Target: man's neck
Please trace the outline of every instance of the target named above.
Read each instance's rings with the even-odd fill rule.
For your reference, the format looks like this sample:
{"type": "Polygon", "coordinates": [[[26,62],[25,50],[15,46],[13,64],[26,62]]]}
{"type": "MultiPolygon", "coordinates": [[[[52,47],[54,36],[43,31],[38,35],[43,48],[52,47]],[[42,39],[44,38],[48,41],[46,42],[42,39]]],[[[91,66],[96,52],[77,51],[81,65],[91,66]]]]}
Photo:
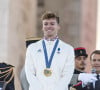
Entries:
{"type": "Polygon", "coordinates": [[[57,37],[59,36],[56,36],[52,37],[44,37],[45,40],[49,41],[53,41],[59,38],[57,37]]]}
{"type": "Polygon", "coordinates": [[[80,69],[78,69],[76,68],[77,71],[84,72],[84,70],[80,69]]]}

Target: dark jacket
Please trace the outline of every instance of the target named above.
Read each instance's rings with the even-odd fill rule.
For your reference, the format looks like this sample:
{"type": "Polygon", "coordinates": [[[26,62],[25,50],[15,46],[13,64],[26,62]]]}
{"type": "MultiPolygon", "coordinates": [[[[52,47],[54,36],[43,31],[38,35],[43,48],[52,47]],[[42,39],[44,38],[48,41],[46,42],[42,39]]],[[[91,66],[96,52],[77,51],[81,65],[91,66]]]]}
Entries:
{"type": "Polygon", "coordinates": [[[83,73],[85,72],[80,71],[75,69],[74,72],[74,74],[78,74],[83,73]]]}
{"type": "Polygon", "coordinates": [[[95,90],[100,90],[100,80],[97,80],[95,84],[95,90]]]}
{"type": "Polygon", "coordinates": [[[1,88],[6,88],[2,90],[15,90],[14,83],[14,77],[13,68],[14,66],[4,63],[0,63],[0,84],[1,88]],[[3,83],[2,84],[2,82],[3,82],[3,83]]]}
{"type": "Polygon", "coordinates": [[[73,76],[69,85],[69,90],[70,90],[70,87],[72,87],[76,89],[77,90],[88,90],[87,87],[82,88],[82,84],[81,81],[78,81],[78,77],[80,73],[84,73],[75,69],[74,72],[73,76]]]}
{"type": "Polygon", "coordinates": [[[88,90],[100,90],[100,80],[98,80],[95,82],[95,86],[93,86],[93,83],[91,83],[87,86],[88,90]]]}

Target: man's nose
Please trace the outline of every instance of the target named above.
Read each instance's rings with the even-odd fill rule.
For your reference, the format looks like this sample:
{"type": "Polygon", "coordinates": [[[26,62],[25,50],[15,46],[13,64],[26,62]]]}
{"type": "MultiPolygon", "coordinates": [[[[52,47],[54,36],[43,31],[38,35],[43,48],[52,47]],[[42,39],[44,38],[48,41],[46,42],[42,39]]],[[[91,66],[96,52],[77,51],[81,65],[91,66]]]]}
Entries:
{"type": "Polygon", "coordinates": [[[83,61],[86,59],[82,58],[80,59],[83,61]]]}

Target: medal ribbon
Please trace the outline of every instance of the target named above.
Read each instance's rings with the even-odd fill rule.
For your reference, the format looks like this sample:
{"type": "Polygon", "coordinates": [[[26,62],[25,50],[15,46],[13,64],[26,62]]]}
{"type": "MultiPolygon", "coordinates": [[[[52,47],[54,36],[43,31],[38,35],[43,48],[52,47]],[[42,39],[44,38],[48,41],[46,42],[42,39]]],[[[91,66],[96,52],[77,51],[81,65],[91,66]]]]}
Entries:
{"type": "Polygon", "coordinates": [[[50,68],[52,61],[54,55],[59,42],[59,40],[57,39],[54,46],[50,57],[48,61],[48,56],[46,46],[45,41],[43,39],[42,44],[43,48],[45,57],[46,68],[50,68]]]}

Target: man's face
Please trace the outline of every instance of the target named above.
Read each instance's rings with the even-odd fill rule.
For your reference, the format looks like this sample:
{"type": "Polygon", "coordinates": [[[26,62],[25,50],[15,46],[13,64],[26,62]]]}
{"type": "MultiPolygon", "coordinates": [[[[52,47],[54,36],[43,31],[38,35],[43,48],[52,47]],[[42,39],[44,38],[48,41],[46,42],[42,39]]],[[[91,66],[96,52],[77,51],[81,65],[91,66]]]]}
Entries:
{"type": "Polygon", "coordinates": [[[52,19],[47,19],[43,20],[43,28],[44,36],[47,37],[53,37],[57,36],[58,31],[60,27],[59,26],[59,25],[56,20],[55,18],[50,18],[52,19]]]}
{"type": "Polygon", "coordinates": [[[99,73],[100,73],[100,54],[93,54],[91,58],[91,62],[92,68],[96,69],[96,72],[99,73]]]}
{"type": "Polygon", "coordinates": [[[75,68],[78,70],[83,71],[85,69],[86,63],[86,56],[79,56],[75,58],[75,68]]]}

